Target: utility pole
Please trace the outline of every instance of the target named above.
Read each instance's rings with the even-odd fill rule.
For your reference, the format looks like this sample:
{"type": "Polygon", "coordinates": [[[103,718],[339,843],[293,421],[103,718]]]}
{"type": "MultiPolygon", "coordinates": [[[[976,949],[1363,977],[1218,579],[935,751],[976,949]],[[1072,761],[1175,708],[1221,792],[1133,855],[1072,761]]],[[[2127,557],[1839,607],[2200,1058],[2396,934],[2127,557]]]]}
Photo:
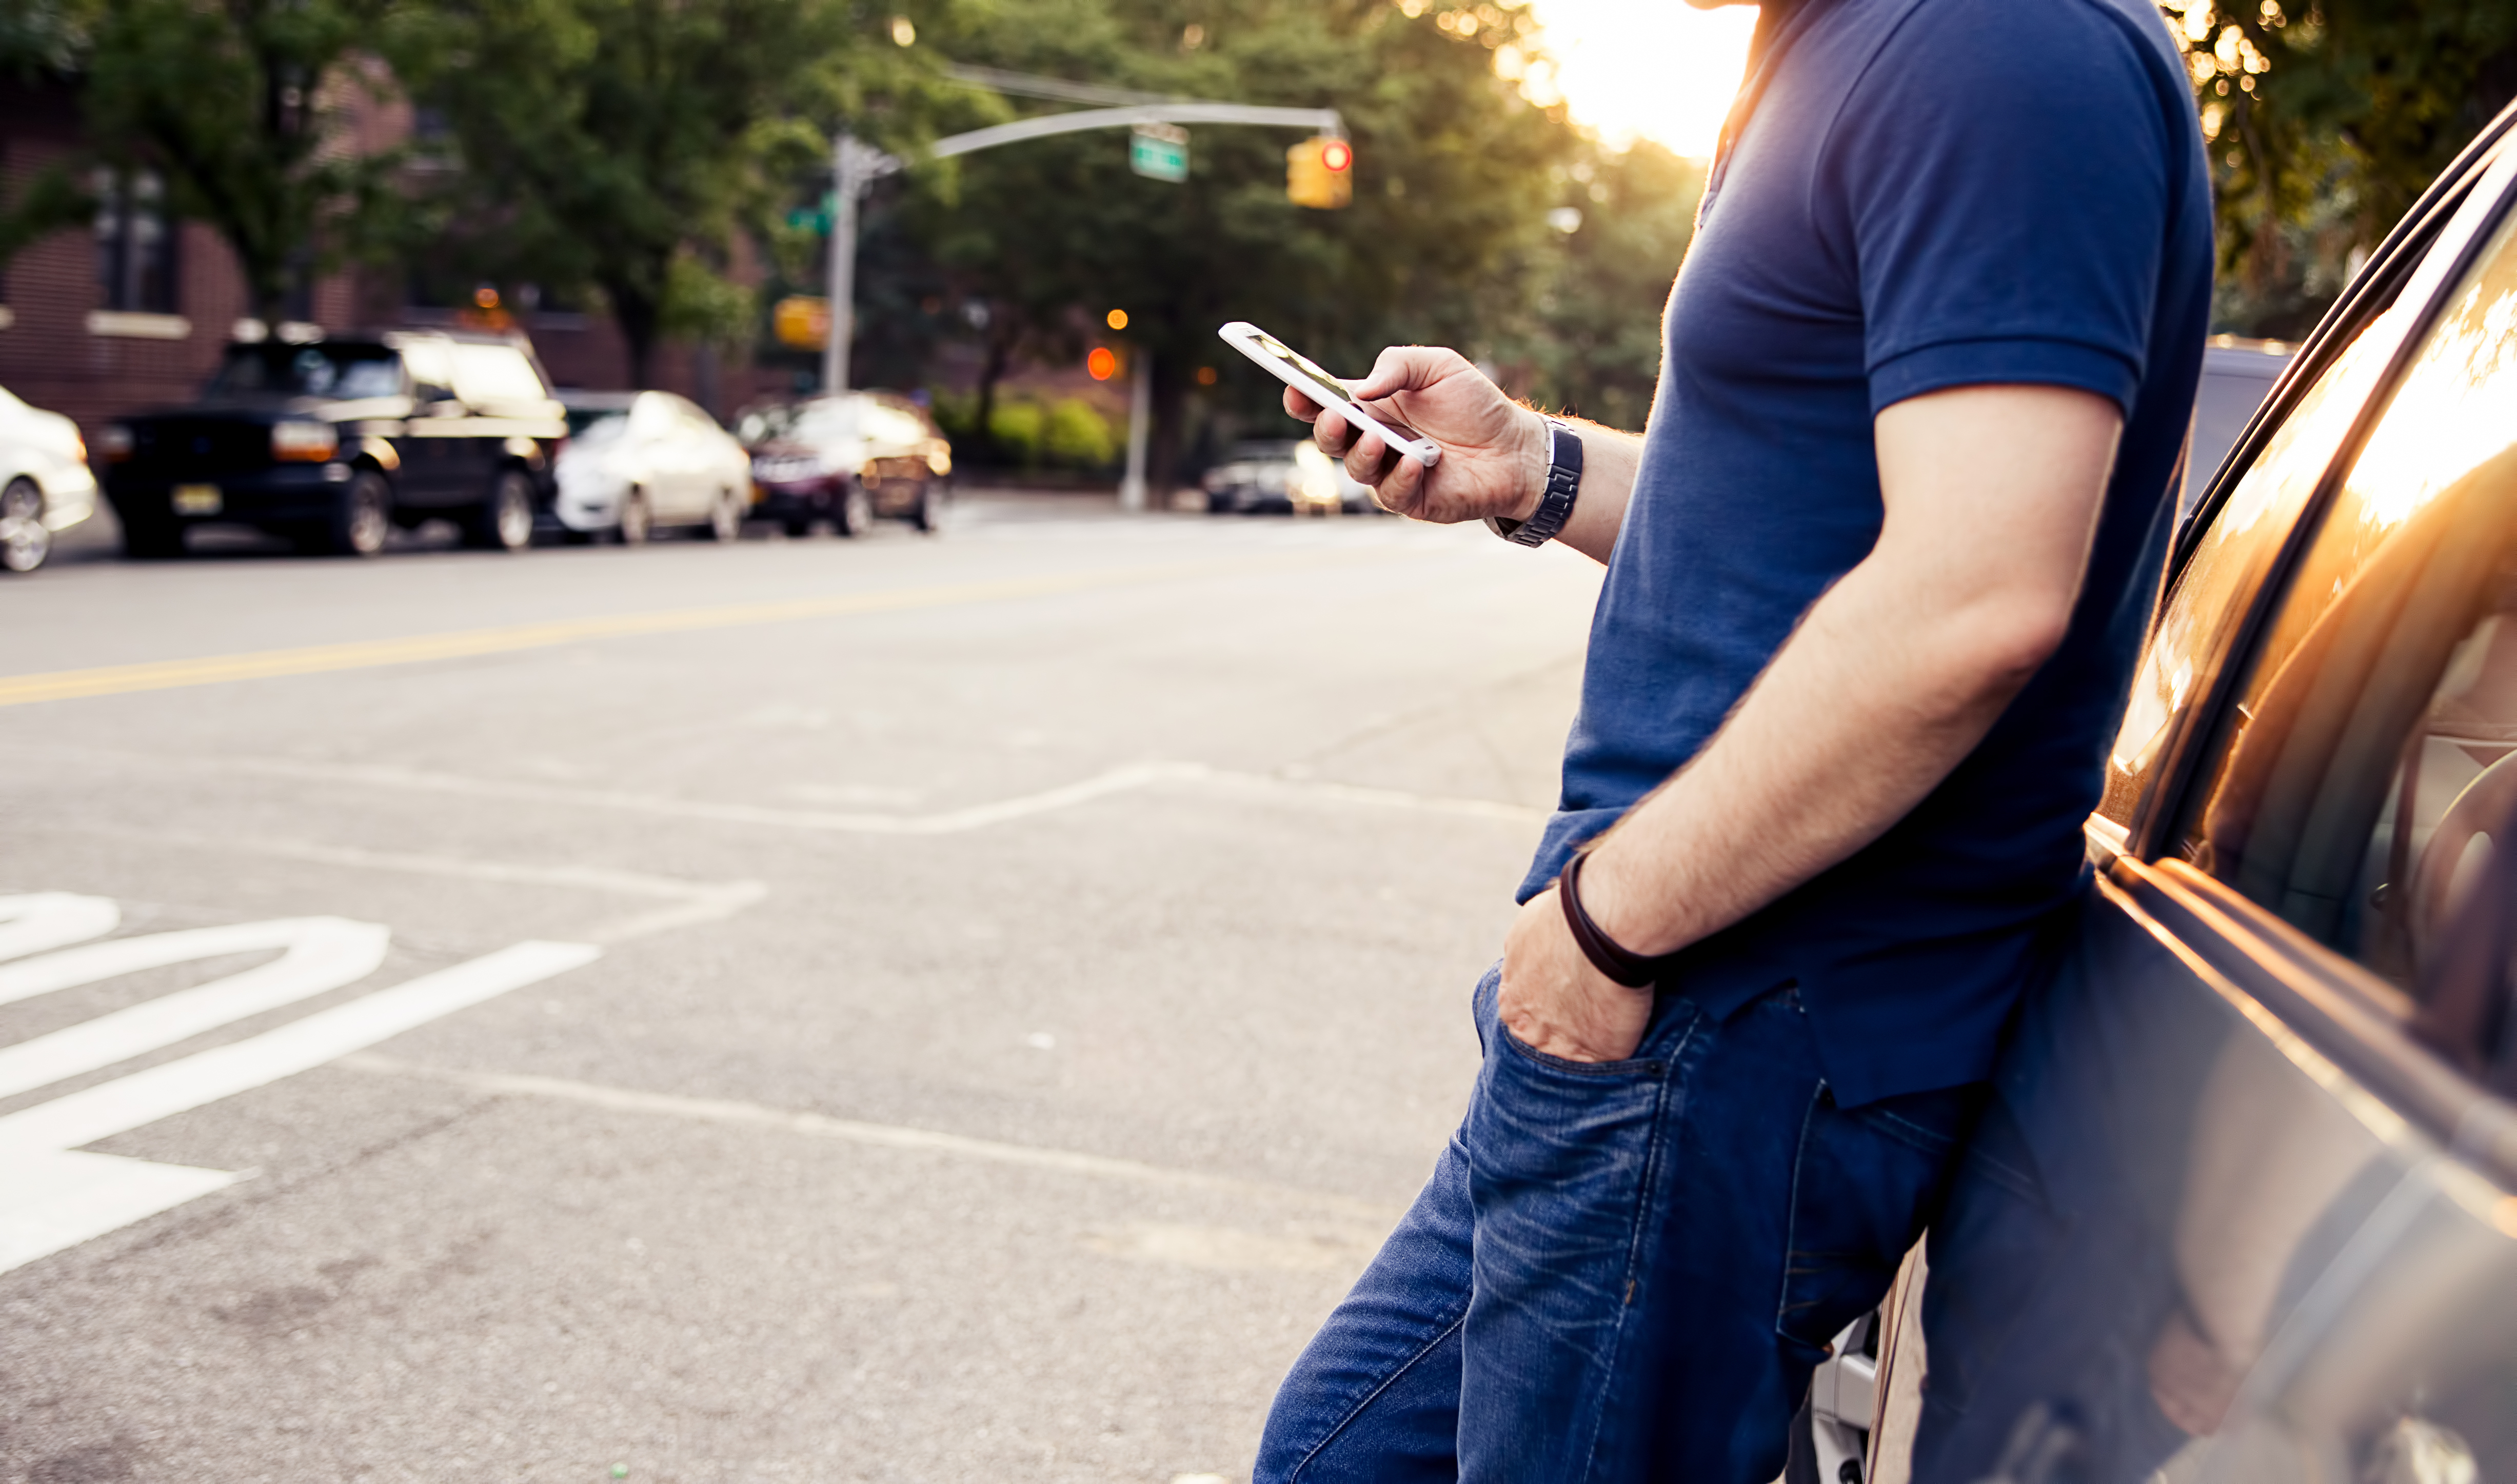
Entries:
{"type": "Polygon", "coordinates": [[[1124,512],[1140,513],[1147,508],[1146,465],[1150,423],[1152,355],[1140,346],[1131,357],[1131,416],[1128,436],[1126,472],[1120,490],[1120,507],[1124,512]]]}
{"type": "Polygon", "coordinates": [[[829,330],[823,364],[822,385],[826,395],[847,391],[853,324],[853,284],[859,200],[874,182],[900,169],[901,161],[843,133],[833,142],[832,162],[833,189],[828,273],[829,330]]]}

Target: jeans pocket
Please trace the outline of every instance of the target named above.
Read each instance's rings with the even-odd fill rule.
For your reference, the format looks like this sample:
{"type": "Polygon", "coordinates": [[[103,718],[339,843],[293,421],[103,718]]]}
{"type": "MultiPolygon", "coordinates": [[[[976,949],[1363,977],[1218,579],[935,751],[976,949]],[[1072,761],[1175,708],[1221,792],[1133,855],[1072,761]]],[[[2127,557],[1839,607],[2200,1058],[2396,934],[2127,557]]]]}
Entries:
{"type": "Polygon", "coordinates": [[[1837,1107],[1831,1090],[1821,1083],[1807,1110],[1794,1172],[1788,1244],[1775,1331],[1784,1338],[1817,1350],[1885,1296],[1899,1263],[1938,1211],[1960,1147],[1984,1099],[1981,1085],[1900,1096],[1850,1110],[1837,1107]]]}

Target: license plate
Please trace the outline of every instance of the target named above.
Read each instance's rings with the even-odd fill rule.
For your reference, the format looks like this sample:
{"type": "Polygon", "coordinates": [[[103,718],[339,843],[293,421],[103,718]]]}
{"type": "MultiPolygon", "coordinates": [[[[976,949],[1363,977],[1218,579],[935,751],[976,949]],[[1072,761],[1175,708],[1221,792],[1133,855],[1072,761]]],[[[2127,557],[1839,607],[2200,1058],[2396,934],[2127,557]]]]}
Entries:
{"type": "Polygon", "coordinates": [[[220,488],[213,485],[182,485],[174,488],[172,494],[172,509],[176,514],[196,516],[219,514],[223,508],[223,496],[220,488]]]}

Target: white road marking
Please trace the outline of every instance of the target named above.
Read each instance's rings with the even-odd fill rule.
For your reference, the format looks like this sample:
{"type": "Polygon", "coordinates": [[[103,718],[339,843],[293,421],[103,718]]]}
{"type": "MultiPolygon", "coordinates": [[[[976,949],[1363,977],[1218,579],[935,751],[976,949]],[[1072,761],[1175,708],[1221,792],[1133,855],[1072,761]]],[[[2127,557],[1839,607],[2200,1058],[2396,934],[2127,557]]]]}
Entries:
{"type": "MultiPolygon", "coordinates": [[[[264,937],[252,947],[269,947],[276,938],[287,951],[273,962],[125,1008],[0,1049],[0,1098],[111,1065],[278,1007],[319,996],[365,977],[382,964],[390,934],[384,926],[334,917],[315,917],[155,935],[67,951],[54,957],[88,960],[71,984],[86,984],[126,972],[107,950],[126,950],[123,960],[186,961],[236,952],[231,939],[264,937]],[[168,949],[181,950],[180,957],[165,957],[168,949]]],[[[36,979],[51,961],[39,958],[5,971],[36,979]]]]}
{"type": "Polygon", "coordinates": [[[70,1150],[324,1064],[456,1011],[587,963],[602,954],[593,945],[528,941],[313,1014],[269,1032],[158,1065],[0,1118],[0,1161],[22,1154],[70,1150]]]}
{"type": "Polygon", "coordinates": [[[438,1081],[493,1094],[540,1097],[611,1110],[765,1128],[880,1148],[1007,1165],[1101,1179],[1302,1204],[1385,1227],[1399,1214],[1395,1209],[1343,1196],[1089,1154],[1002,1142],[926,1129],[841,1119],[736,1101],[676,1096],[523,1074],[485,1073],[427,1067],[371,1052],[341,1057],[342,1068],[438,1081]]]}
{"type": "Polygon", "coordinates": [[[321,924],[385,931],[336,918],[301,918],[235,924],[108,940],[0,967],[0,1005],[123,974],[227,954],[273,950],[290,950],[333,930],[321,924]]]}
{"type": "Polygon", "coordinates": [[[0,959],[17,958],[104,936],[120,924],[119,907],[109,899],[56,891],[0,897],[0,959]]]}
{"type": "MultiPolygon", "coordinates": [[[[605,809],[705,822],[789,829],[896,836],[939,836],[972,831],[1155,785],[1172,784],[1265,792],[1290,800],[1428,812],[1524,826],[1545,822],[1549,809],[1496,800],[1433,794],[1214,768],[1198,763],[1155,760],[1120,765],[1071,784],[990,803],[925,814],[821,811],[699,800],[674,796],[573,787],[522,780],[491,779],[384,765],[340,764],[257,758],[165,759],[114,753],[115,759],[155,769],[189,765],[268,777],[574,807],[605,809]]],[[[91,748],[82,758],[92,762],[102,755],[91,748]]]]}
{"type": "Polygon", "coordinates": [[[592,945],[530,941],[371,994],[251,1038],[149,1068],[0,1118],[0,1190],[10,1194],[0,1217],[0,1273],[182,1204],[249,1175],[79,1152],[80,1147],[325,1064],[463,1008],[589,962],[602,953],[592,945]]]}
{"type": "Polygon", "coordinates": [[[727,918],[764,899],[768,886],[758,881],[704,882],[597,867],[534,865],[410,853],[375,851],[303,841],[246,837],[220,838],[170,832],[97,828],[81,832],[223,853],[243,853],[327,865],[506,884],[543,885],[668,900],[680,905],[610,920],[581,935],[587,941],[609,945],[678,927],[727,918]]]}

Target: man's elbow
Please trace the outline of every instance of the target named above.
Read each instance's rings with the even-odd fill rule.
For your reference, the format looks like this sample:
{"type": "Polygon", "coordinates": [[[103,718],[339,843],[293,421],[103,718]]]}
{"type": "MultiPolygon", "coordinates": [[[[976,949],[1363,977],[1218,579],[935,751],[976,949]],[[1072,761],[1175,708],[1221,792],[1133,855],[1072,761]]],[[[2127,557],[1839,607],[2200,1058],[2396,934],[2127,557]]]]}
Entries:
{"type": "Polygon", "coordinates": [[[1960,690],[2002,703],[2023,689],[2063,645],[2070,626],[2073,607],[2067,596],[2039,591],[2016,591],[1988,595],[1962,611],[1949,657],[1961,673],[1952,677],[1960,690]]]}

